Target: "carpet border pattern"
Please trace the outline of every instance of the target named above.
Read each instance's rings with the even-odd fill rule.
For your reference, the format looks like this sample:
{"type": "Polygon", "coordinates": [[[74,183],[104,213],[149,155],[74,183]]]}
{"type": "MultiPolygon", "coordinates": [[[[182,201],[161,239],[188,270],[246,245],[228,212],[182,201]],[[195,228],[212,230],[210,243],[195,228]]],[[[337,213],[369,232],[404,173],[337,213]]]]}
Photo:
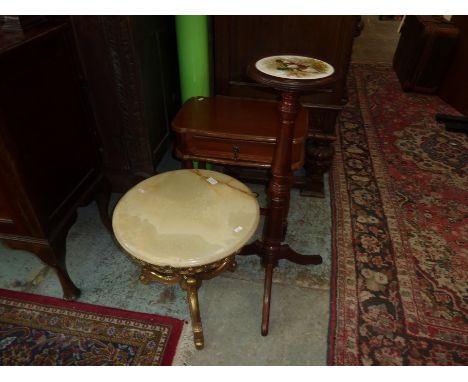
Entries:
{"type": "MultiPolygon", "coordinates": [[[[66,301],[57,298],[3,289],[0,289],[0,301],[3,306],[3,311],[0,311],[3,320],[8,320],[8,314],[15,318],[10,324],[21,324],[27,326],[31,318],[39,317],[41,312],[50,317],[57,315],[64,317],[64,323],[76,320],[83,320],[83,322],[96,322],[96,328],[91,323],[91,331],[109,324],[127,328],[129,335],[132,331],[146,333],[150,337],[159,339],[151,346],[151,354],[145,354],[148,347],[147,340],[143,339],[141,344],[137,344],[135,339],[130,339],[139,349],[140,359],[136,359],[138,364],[155,365],[172,365],[184,325],[184,321],[174,318],[145,313],[131,311],[79,302],[66,301]],[[33,311],[33,316],[28,316],[28,310],[33,311]],[[25,320],[18,319],[24,314],[25,320]],[[10,308],[17,311],[11,313],[10,308]]],[[[56,328],[48,322],[39,323],[40,320],[33,320],[40,330],[60,330],[60,326],[56,328]]],[[[90,333],[91,339],[95,333],[96,338],[106,337],[102,332],[90,333]]],[[[78,330],[75,335],[81,335],[78,330]]]]}

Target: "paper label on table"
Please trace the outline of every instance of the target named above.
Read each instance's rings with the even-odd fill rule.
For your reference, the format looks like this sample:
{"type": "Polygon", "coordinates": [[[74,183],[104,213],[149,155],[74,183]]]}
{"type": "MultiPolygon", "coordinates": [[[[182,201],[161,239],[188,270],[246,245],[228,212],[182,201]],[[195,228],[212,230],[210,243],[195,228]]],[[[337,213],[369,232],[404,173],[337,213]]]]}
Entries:
{"type": "Polygon", "coordinates": [[[218,183],[219,182],[215,179],[211,177],[210,177],[206,180],[210,183],[213,184],[213,185],[218,183]]]}

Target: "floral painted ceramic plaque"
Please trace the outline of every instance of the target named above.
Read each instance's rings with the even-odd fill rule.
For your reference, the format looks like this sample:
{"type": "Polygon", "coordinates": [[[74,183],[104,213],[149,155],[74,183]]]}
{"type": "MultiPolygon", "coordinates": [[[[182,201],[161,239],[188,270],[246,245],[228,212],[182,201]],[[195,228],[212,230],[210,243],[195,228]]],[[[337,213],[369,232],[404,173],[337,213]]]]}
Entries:
{"type": "Polygon", "coordinates": [[[317,79],[327,77],[334,73],[334,67],[323,61],[311,57],[286,55],[281,55],[279,56],[272,56],[263,58],[256,62],[256,68],[263,73],[273,76],[288,79],[304,79],[308,80],[313,79],[317,79]]]}

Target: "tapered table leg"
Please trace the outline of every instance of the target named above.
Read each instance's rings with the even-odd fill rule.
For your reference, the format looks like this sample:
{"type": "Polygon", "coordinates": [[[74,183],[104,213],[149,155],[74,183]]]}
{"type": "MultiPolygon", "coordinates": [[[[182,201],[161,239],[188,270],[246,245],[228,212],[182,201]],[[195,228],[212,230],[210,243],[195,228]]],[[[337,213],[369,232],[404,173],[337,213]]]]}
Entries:
{"type": "Polygon", "coordinates": [[[264,293],[263,301],[262,318],[261,334],[264,336],[268,335],[269,323],[270,310],[271,296],[272,287],[273,271],[274,267],[273,263],[268,263],[265,269],[264,293]]]}

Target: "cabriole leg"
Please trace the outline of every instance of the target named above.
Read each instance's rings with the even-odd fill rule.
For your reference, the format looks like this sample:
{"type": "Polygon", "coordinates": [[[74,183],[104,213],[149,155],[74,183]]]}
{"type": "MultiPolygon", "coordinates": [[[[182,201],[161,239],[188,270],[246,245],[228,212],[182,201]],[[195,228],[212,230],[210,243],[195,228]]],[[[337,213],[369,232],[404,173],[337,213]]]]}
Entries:
{"type": "Polygon", "coordinates": [[[191,318],[195,345],[198,350],[203,349],[204,345],[203,329],[201,321],[199,305],[198,296],[198,290],[201,285],[201,281],[197,279],[190,277],[181,279],[181,287],[187,291],[187,295],[191,318]]]}

